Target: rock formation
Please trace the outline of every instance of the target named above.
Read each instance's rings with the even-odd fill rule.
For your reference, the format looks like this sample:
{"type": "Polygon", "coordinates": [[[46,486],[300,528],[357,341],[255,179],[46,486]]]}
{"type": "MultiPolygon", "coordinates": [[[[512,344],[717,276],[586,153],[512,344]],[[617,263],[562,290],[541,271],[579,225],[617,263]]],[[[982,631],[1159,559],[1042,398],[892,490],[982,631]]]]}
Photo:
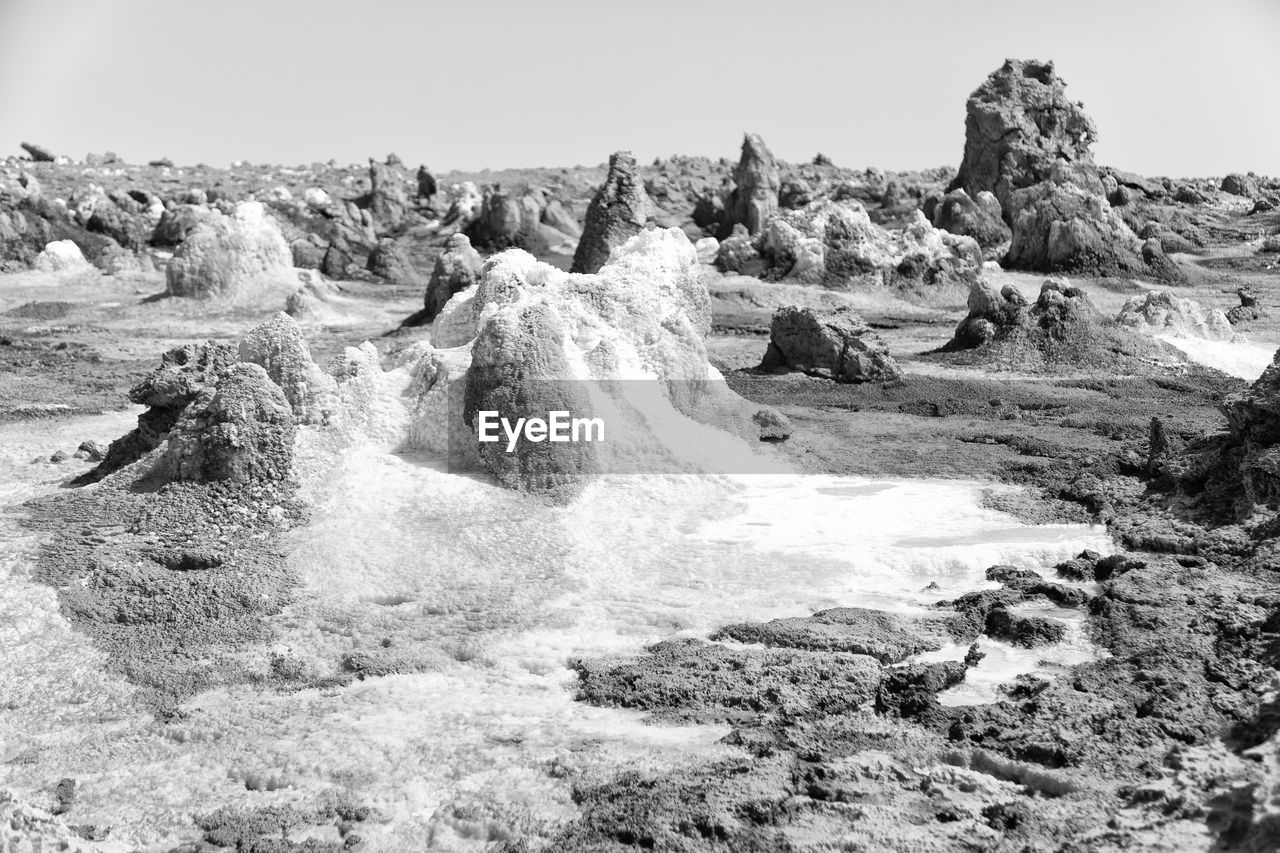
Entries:
{"type": "Polygon", "coordinates": [[[1252,290],[1246,287],[1239,287],[1236,292],[1241,304],[1230,309],[1226,314],[1227,319],[1233,326],[1254,321],[1264,316],[1265,312],[1259,304],[1257,296],[1252,290]]]}
{"type": "Polygon", "coordinates": [[[413,325],[433,321],[453,295],[475,285],[479,280],[484,260],[472,246],[466,235],[461,233],[450,236],[443,250],[436,260],[432,274],[425,293],[423,311],[416,315],[413,325]]]}
{"type": "Polygon", "coordinates": [[[982,249],[984,257],[989,260],[997,260],[1003,257],[1011,241],[1011,230],[1004,220],[1000,202],[991,192],[983,191],[972,197],[962,188],[957,188],[947,193],[937,204],[932,219],[934,226],[955,235],[972,237],[982,249]]]}
{"type": "Polygon", "coordinates": [[[1168,291],[1150,291],[1143,295],[1132,297],[1123,306],[1117,318],[1118,322],[1133,329],[1159,335],[1201,338],[1209,340],[1231,341],[1235,336],[1228,318],[1221,310],[1214,308],[1206,310],[1193,300],[1180,298],[1168,291]]]}
{"type": "Polygon", "coordinates": [[[410,284],[420,279],[404,246],[394,238],[384,237],[378,241],[377,245],[368,257],[366,268],[369,272],[393,284],[410,284]]]}
{"type": "Polygon", "coordinates": [[[214,217],[215,211],[203,205],[182,204],[164,210],[152,234],[150,241],[152,245],[163,247],[173,247],[181,244],[198,225],[214,217]]]}
{"type": "Polygon", "coordinates": [[[588,209],[582,235],[574,255],[571,272],[582,273],[595,273],[606,263],[613,248],[623,244],[642,229],[654,216],[654,208],[637,173],[635,157],[630,152],[620,151],[610,156],[608,173],[604,183],[594,197],[588,209]]]}
{"type": "Polygon", "coordinates": [[[747,133],[744,138],[740,159],[733,175],[734,185],[725,202],[725,211],[718,236],[722,238],[729,236],[735,224],[743,224],[751,235],[760,234],[769,219],[778,209],[778,195],[781,184],[779,169],[771,153],[758,135],[747,133]]]}
{"type": "Polygon", "coordinates": [[[228,481],[235,483],[288,479],[292,465],[295,418],[284,393],[258,364],[237,363],[229,367],[214,387],[204,387],[186,408],[169,433],[164,452],[156,467],[167,479],[199,482],[228,481]]]}
{"type": "Polygon", "coordinates": [[[33,268],[39,271],[63,275],[73,275],[95,271],[94,267],[87,261],[76,243],[70,240],[60,240],[48,244],[33,261],[33,268]]]}
{"type": "Polygon", "coordinates": [[[1259,195],[1259,185],[1257,179],[1252,175],[1246,175],[1238,173],[1232,173],[1224,177],[1220,185],[1221,191],[1234,195],[1250,199],[1256,199],[1259,195]]]}
{"type": "Polygon", "coordinates": [[[494,251],[515,247],[536,253],[573,254],[578,241],[577,234],[567,233],[545,221],[545,214],[553,199],[548,191],[539,187],[526,188],[518,187],[507,189],[498,184],[485,188],[478,216],[466,227],[465,232],[473,244],[494,251]]]}
{"type": "MultiPolygon", "coordinates": [[[[435,377],[447,360],[448,382],[433,378],[419,410],[439,418],[453,383],[465,382],[465,426],[479,463],[506,485],[563,501],[572,499],[596,473],[639,465],[648,470],[696,470],[704,455],[686,455],[696,446],[714,456],[737,446],[749,457],[746,441],[776,440],[789,431],[781,414],[755,419],[761,408],[735,395],[708,361],[704,339],[710,324],[709,298],[692,245],[680,230],[644,230],[614,252],[611,262],[595,274],[570,275],[538,261],[522,250],[510,250],[488,260],[478,285],[452,297],[432,328],[434,345],[422,358],[431,360],[423,375],[435,377]],[[513,454],[500,445],[476,442],[476,419],[480,411],[498,411],[505,418],[544,417],[554,410],[571,411],[575,417],[603,416],[610,429],[603,444],[538,442],[521,439],[513,454]]],[[[458,424],[432,423],[413,426],[414,435],[430,437],[437,448],[458,424]]]]}
{"type": "Polygon", "coordinates": [[[54,162],[56,159],[55,155],[47,148],[36,144],[25,142],[19,143],[34,162],[54,162]]]}
{"type": "Polygon", "coordinates": [[[240,343],[238,351],[240,361],[261,366],[272,381],[281,388],[298,423],[319,423],[323,421],[327,409],[332,407],[332,396],[336,387],[333,379],[322,371],[313,361],[308,347],[297,324],[289,314],[280,312],[248,333],[240,343]]]}
{"type": "Polygon", "coordinates": [[[261,202],[240,202],[231,217],[218,214],[197,226],[178,248],[169,264],[166,275],[169,295],[202,298],[220,298],[232,301],[258,301],[271,296],[282,297],[295,289],[297,281],[292,266],[292,254],[279,228],[267,216],[261,202]]]}
{"type": "Polygon", "coordinates": [[[747,244],[745,230],[722,241],[716,264],[723,271],[759,275],[769,279],[821,285],[840,290],[860,281],[875,284],[933,284],[949,281],[967,283],[975,278],[982,262],[981,250],[973,238],[958,236],[936,229],[917,210],[914,220],[903,230],[887,230],[872,223],[865,209],[856,201],[837,202],[824,198],[796,211],[783,210],[769,220],[761,234],[747,244]],[[762,268],[759,273],[753,273],[758,258],[762,268]]]}
{"type": "Polygon", "coordinates": [[[959,326],[953,339],[941,352],[964,353],[961,363],[1028,371],[1069,368],[1146,374],[1166,366],[1186,363],[1176,348],[1146,335],[1140,335],[1101,314],[1084,291],[1060,276],[1045,281],[1035,302],[1030,304],[1012,284],[1000,288],[983,278],[972,285],[968,300],[969,313],[959,326]]]}
{"type": "Polygon", "coordinates": [[[162,356],[160,366],[128,392],[130,401],[148,408],[138,418],[138,426],[126,435],[111,442],[104,460],[95,468],[81,477],[79,482],[94,482],[138,460],[162,444],[185,409],[201,392],[216,385],[219,379],[235,361],[235,354],[228,346],[212,343],[201,345],[189,345],[173,349],[162,356]]]}
{"type": "Polygon", "coordinates": [[[770,342],[759,369],[768,370],[790,369],[841,382],[856,383],[874,381],[883,382],[900,378],[901,372],[883,340],[852,309],[843,307],[831,312],[820,312],[810,308],[784,307],[777,310],[772,317],[770,342]]]}
{"type": "Polygon", "coordinates": [[[966,139],[962,164],[947,190],[964,189],[972,199],[984,191],[992,192],[1007,210],[1011,193],[1048,179],[1055,163],[1061,161],[1080,167],[1085,188],[1101,192],[1089,147],[1098,135],[1093,121],[1084,113],[1083,105],[1066,98],[1065,83],[1057,76],[1052,62],[1009,59],[969,96],[966,106],[966,139]]]}
{"type": "Polygon", "coordinates": [[[1053,178],[1013,192],[1007,197],[1006,212],[1011,221],[1012,238],[1005,266],[1047,272],[1074,272],[1088,275],[1109,276],[1157,275],[1165,279],[1178,278],[1177,266],[1164,262],[1163,253],[1151,256],[1152,264],[1144,255],[1143,243],[1102,195],[1090,192],[1071,180],[1065,172],[1055,174],[1053,178]]]}
{"type": "Polygon", "coordinates": [[[398,161],[391,155],[384,164],[373,158],[369,159],[369,176],[371,188],[367,201],[367,208],[375,221],[378,231],[383,232],[399,229],[403,224],[410,205],[408,190],[408,182],[398,161]]]}

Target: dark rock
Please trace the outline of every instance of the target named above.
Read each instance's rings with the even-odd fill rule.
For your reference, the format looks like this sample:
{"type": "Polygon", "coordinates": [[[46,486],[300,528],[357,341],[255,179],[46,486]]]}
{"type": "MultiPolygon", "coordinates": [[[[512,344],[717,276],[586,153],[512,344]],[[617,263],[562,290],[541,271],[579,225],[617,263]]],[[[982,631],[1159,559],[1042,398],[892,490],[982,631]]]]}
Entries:
{"type": "Polygon", "coordinates": [[[1257,198],[1259,194],[1259,186],[1256,178],[1251,175],[1245,175],[1238,173],[1233,173],[1227,175],[1222,181],[1220,187],[1223,192],[1251,199],[1257,198]]]}
{"type": "Polygon", "coordinates": [[[369,255],[366,267],[369,272],[393,284],[411,284],[421,279],[414,267],[407,251],[402,244],[395,239],[387,237],[380,239],[377,245],[369,255]]]}
{"type": "Polygon", "coordinates": [[[1097,136],[1096,127],[1080,103],[1067,100],[1064,81],[1056,75],[1053,62],[1009,59],[969,96],[966,106],[966,141],[962,164],[947,190],[963,189],[973,198],[985,190],[994,194],[1008,213],[1012,192],[1048,180],[1056,163],[1065,163],[1078,173],[1086,189],[1102,192],[1089,148],[1097,136]]]}
{"type": "Polygon", "coordinates": [[[397,230],[403,225],[409,206],[407,183],[402,164],[392,154],[384,164],[373,158],[369,159],[369,175],[371,186],[367,207],[375,222],[379,231],[383,232],[397,230]]]}
{"type": "Polygon", "coordinates": [[[1010,243],[1012,232],[1003,219],[1000,203],[992,193],[984,191],[979,193],[976,198],[971,198],[964,189],[958,188],[949,192],[937,203],[932,219],[934,226],[957,235],[973,237],[984,250],[984,257],[994,259],[1002,256],[1010,243]]]}
{"type": "Polygon", "coordinates": [[[571,272],[595,273],[607,262],[612,249],[624,243],[651,222],[655,214],[655,208],[645,191],[643,183],[638,177],[635,158],[630,152],[620,151],[610,156],[608,173],[604,183],[594,197],[588,209],[582,235],[574,255],[571,272]]]}
{"type": "Polygon", "coordinates": [[[882,339],[851,309],[843,307],[831,312],[820,312],[809,308],[783,307],[774,312],[771,325],[771,337],[768,349],[760,366],[760,370],[792,369],[842,382],[890,381],[900,378],[901,373],[882,339]]]}
{"type": "Polygon", "coordinates": [[[215,387],[202,389],[182,414],[169,433],[166,450],[157,467],[168,479],[199,482],[226,481],[237,483],[266,480],[285,480],[291,475],[295,421],[291,407],[284,393],[260,365],[239,363],[230,367],[219,379],[215,387]]]}
{"type": "Polygon", "coordinates": [[[21,146],[28,154],[33,161],[38,162],[54,162],[56,159],[55,155],[48,149],[42,146],[22,141],[21,146]]]}
{"type": "Polygon", "coordinates": [[[778,193],[781,183],[780,173],[776,162],[761,138],[754,134],[745,134],[740,160],[734,171],[734,186],[725,203],[725,216],[720,228],[720,238],[728,237],[736,224],[744,224],[748,233],[754,235],[760,233],[767,221],[778,210],[778,193]]]}
{"type": "Polygon", "coordinates": [[[939,626],[871,609],[846,607],[820,611],[812,616],[778,619],[765,623],[747,623],[728,625],[710,636],[711,640],[732,639],[742,642],[816,651],[840,651],[870,656],[885,664],[898,663],[915,654],[940,649],[941,645],[934,635],[942,633],[939,626]]]}

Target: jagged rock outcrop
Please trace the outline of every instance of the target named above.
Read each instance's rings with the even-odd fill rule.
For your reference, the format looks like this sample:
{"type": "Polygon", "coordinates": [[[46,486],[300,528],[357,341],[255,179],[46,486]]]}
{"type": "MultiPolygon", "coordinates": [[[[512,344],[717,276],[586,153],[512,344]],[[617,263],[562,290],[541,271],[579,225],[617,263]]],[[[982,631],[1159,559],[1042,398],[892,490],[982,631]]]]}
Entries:
{"type": "Polygon", "coordinates": [[[778,195],[781,184],[779,168],[772,154],[758,135],[749,133],[744,136],[740,160],[733,174],[734,185],[725,201],[725,212],[720,227],[719,238],[729,237],[735,224],[743,224],[751,235],[760,233],[770,218],[778,209],[778,195]]]}
{"type": "Polygon", "coordinates": [[[952,190],[939,200],[934,210],[932,221],[934,226],[955,235],[972,237],[982,249],[984,258],[994,260],[1001,258],[1009,248],[1012,232],[1004,220],[1000,202],[991,192],[983,191],[972,197],[961,187],[952,190]]]}
{"type": "Polygon", "coordinates": [[[292,409],[282,389],[273,382],[263,368],[256,364],[237,363],[229,367],[214,387],[204,387],[185,409],[169,433],[165,450],[156,468],[166,479],[201,482],[226,481],[243,484],[255,481],[281,481],[290,476],[296,427],[292,409]]]}
{"type": "Polygon", "coordinates": [[[1227,317],[1220,309],[1212,308],[1206,310],[1193,300],[1180,298],[1168,291],[1150,291],[1140,296],[1134,296],[1125,303],[1117,317],[1118,322],[1133,329],[1159,335],[1200,338],[1209,340],[1230,341],[1236,336],[1227,317]]]}
{"type": "Polygon", "coordinates": [[[1065,94],[1065,82],[1057,76],[1052,62],[1009,59],[971,94],[966,104],[966,137],[963,161],[948,190],[963,189],[973,198],[985,190],[994,194],[1008,213],[1011,193],[1049,179],[1055,163],[1067,163],[1078,175],[1075,181],[1091,192],[1102,192],[1089,147],[1097,136],[1096,127],[1079,102],[1071,102],[1065,94]]]}
{"type": "Polygon", "coordinates": [[[270,220],[260,202],[240,202],[231,216],[216,214],[196,227],[179,246],[168,266],[166,276],[168,293],[172,296],[225,299],[231,301],[253,302],[271,298],[281,298],[296,289],[297,280],[292,267],[292,254],[278,226],[270,220]]]}
{"type": "Polygon", "coordinates": [[[1167,280],[1176,280],[1180,275],[1177,266],[1152,250],[1144,257],[1144,244],[1102,195],[1090,192],[1070,179],[1068,174],[1059,171],[1053,178],[1013,192],[1006,202],[1006,213],[1011,221],[1012,237],[1005,263],[1007,267],[1047,272],[1069,272],[1100,276],[1152,275],[1167,280]]]}
{"type": "MultiPolygon", "coordinates": [[[[863,206],[855,201],[837,202],[823,198],[798,211],[782,211],[770,219],[762,232],[749,244],[764,266],[759,275],[768,279],[820,285],[841,290],[857,283],[908,285],[940,283],[944,281],[971,282],[982,265],[982,252],[975,240],[936,229],[917,210],[914,220],[903,230],[887,230],[873,223],[863,206]]],[[[750,275],[755,258],[745,245],[745,232],[730,236],[721,245],[716,265],[722,270],[750,275]]]]}
{"type": "Polygon", "coordinates": [[[351,249],[348,243],[341,235],[337,235],[334,239],[330,241],[324,252],[319,269],[327,277],[335,279],[344,279],[348,277],[350,268],[353,262],[351,249]]]}
{"type": "Polygon", "coordinates": [[[998,289],[990,280],[981,279],[972,285],[968,300],[969,313],[960,324],[952,341],[940,353],[961,353],[960,363],[1007,369],[1034,371],[1066,368],[1146,374],[1186,363],[1184,357],[1175,348],[1150,336],[1138,334],[1101,314],[1084,291],[1060,276],[1045,281],[1035,302],[1029,304],[1023,295],[1010,284],[998,289]]]}
{"type": "Polygon", "coordinates": [[[623,244],[642,229],[653,219],[655,209],[637,172],[635,157],[630,152],[620,151],[610,156],[608,173],[604,183],[594,197],[588,209],[582,235],[574,255],[571,272],[582,273],[595,273],[606,263],[613,248],[623,244]]]}
{"type": "Polygon", "coordinates": [[[137,427],[123,437],[112,441],[102,462],[79,479],[78,483],[95,482],[143,457],[162,444],[185,409],[203,391],[214,386],[236,360],[235,352],[228,346],[211,342],[203,345],[187,345],[170,350],[162,356],[160,366],[129,391],[129,400],[135,404],[147,407],[147,411],[138,416],[137,427]]]}
{"type": "Polygon", "coordinates": [[[433,321],[454,295],[475,285],[479,280],[483,266],[483,259],[464,234],[455,234],[448,239],[442,252],[437,258],[425,293],[423,311],[416,315],[413,325],[433,321]]]}
{"type": "Polygon", "coordinates": [[[901,377],[901,370],[889,354],[887,346],[877,333],[850,308],[843,307],[833,311],[820,311],[792,306],[778,309],[772,317],[770,342],[759,369],[768,371],[781,370],[797,370],[814,376],[851,383],[892,381],[901,377]]]}
{"type": "Polygon", "coordinates": [[[273,382],[281,388],[298,423],[322,423],[327,410],[331,409],[336,385],[333,378],[324,373],[313,361],[308,347],[296,322],[288,313],[279,312],[267,321],[249,332],[239,344],[238,353],[240,361],[261,366],[273,382]]]}

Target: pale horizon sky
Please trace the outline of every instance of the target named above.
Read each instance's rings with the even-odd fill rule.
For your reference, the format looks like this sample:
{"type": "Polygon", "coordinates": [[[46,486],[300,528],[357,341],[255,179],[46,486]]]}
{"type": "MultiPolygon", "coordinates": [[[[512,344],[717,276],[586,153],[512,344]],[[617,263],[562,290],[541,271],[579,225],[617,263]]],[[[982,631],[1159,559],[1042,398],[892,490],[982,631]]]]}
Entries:
{"type": "Polygon", "coordinates": [[[675,153],[736,157],[744,130],[758,132],[783,160],[805,161],[821,150],[842,166],[901,170],[960,164],[966,97],[1007,57],[1053,59],[1072,99],[1081,100],[1099,128],[1098,162],[1150,175],[1204,176],[1244,170],[1280,176],[1280,1],[1107,0],[1052,5],[1004,0],[899,0],[895,2],[664,0],[628,4],[587,0],[455,2],[292,0],[0,0],[0,155],[21,154],[20,141],[34,142],[74,158],[111,149],[132,163],[168,156],[180,164],[359,162],[394,151],[409,164],[427,163],[433,170],[597,165],[617,149],[633,150],[642,163],[675,153]]]}

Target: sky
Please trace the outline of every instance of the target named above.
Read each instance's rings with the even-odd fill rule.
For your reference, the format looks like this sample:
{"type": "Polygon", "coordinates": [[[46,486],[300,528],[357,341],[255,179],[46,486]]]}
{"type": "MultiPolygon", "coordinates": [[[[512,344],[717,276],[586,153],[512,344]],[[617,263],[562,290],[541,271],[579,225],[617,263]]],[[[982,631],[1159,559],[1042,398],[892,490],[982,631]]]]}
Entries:
{"type": "Polygon", "coordinates": [[[452,0],[0,0],[0,156],[20,153],[19,142],[32,141],[74,158],[111,149],[132,163],[166,156],[181,164],[356,162],[392,152],[434,170],[595,165],[619,148],[633,150],[642,162],[677,153],[736,157],[744,130],[760,133],[777,157],[798,162],[823,151],[839,165],[900,170],[960,164],[966,97],[1007,57],[1053,59],[1072,99],[1081,100],[1099,128],[1098,162],[1150,175],[1205,176],[1243,170],[1280,176],[1280,0],[1082,0],[1053,4],[1028,0],[736,0],[452,0]]]}

